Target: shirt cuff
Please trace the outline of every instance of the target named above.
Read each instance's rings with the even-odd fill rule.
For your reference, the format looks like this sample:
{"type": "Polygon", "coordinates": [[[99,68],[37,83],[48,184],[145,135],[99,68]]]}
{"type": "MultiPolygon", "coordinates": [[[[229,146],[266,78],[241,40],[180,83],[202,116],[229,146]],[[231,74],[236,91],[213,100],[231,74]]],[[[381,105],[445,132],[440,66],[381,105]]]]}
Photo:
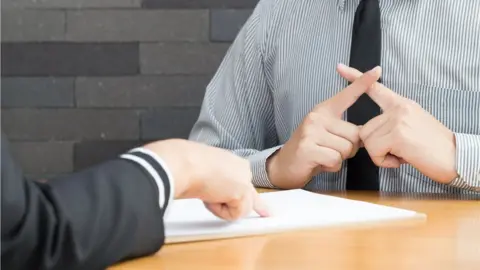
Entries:
{"type": "Polygon", "coordinates": [[[456,143],[456,166],[459,177],[452,181],[450,185],[461,188],[475,191],[480,192],[480,135],[464,134],[459,133],[455,133],[456,143]]]}
{"type": "Polygon", "coordinates": [[[159,199],[159,205],[162,210],[163,208],[164,216],[168,214],[169,206],[174,199],[175,189],[173,176],[171,172],[164,161],[154,152],[148,149],[140,147],[131,150],[127,153],[120,157],[131,160],[137,163],[143,167],[150,175],[154,179],[158,189],[159,199]]]}
{"type": "Polygon", "coordinates": [[[246,157],[250,162],[253,178],[252,182],[255,187],[270,188],[278,188],[272,185],[267,172],[266,163],[267,159],[279,149],[284,145],[280,145],[278,146],[261,151],[247,157],[246,157]]]}

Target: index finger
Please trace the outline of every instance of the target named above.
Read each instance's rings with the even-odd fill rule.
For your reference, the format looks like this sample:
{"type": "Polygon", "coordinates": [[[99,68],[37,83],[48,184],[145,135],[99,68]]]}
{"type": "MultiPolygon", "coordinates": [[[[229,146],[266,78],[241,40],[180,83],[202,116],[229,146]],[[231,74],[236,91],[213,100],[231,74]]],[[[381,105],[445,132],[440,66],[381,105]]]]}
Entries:
{"type": "Polygon", "coordinates": [[[377,66],[373,69],[363,74],[351,84],[333,97],[323,103],[324,106],[327,106],[330,111],[335,114],[340,115],[344,112],[357,101],[359,97],[365,93],[380,77],[381,73],[381,68],[377,66]]]}
{"type": "MultiPolygon", "coordinates": [[[[400,96],[379,82],[375,82],[370,88],[366,90],[366,94],[368,94],[373,101],[378,105],[379,105],[382,110],[387,110],[395,105],[400,96]]],[[[337,69],[340,75],[350,82],[354,82],[361,78],[362,74],[363,73],[354,68],[343,65],[339,65],[337,69]]]]}
{"type": "Polygon", "coordinates": [[[259,195],[255,189],[253,189],[253,210],[261,217],[267,217],[271,215],[270,211],[268,207],[259,195]]]}

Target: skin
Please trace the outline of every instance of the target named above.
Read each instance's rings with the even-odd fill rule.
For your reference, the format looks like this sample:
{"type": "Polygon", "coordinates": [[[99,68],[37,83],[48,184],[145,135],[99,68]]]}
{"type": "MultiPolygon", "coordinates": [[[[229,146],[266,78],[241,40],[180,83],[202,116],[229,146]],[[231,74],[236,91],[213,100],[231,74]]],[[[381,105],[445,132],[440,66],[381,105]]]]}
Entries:
{"type": "Polygon", "coordinates": [[[319,104],[307,115],[291,137],[280,150],[271,156],[267,162],[267,170],[271,183],[277,187],[287,189],[302,188],[315,175],[321,172],[329,172],[340,171],[343,160],[355,155],[361,145],[360,132],[360,127],[341,119],[344,112],[380,78],[381,69],[377,67],[360,76],[350,85],[331,98],[319,104]]]}
{"type": "MultiPolygon", "coordinates": [[[[383,113],[367,122],[360,130],[359,135],[367,151],[377,166],[389,168],[397,168],[403,163],[408,163],[425,175],[435,181],[447,184],[459,176],[456,171],[456,147],[454,133],[431,115],[415,102],[397,94],[380,83],[376,83],[365,92],[382,109],[383,113]]],[[[355,69],[340,64],[336,70],[341,76],[351,82],[361,79],[362,73],[355,69]]]]}
{"type": "Polygon", "coordinates": [[[266,206],[261,200],[252,183],[252,175],[249,162],[225,150],[185,140],[173,139],[147,144],[146,148],[156,153],[165,162],[172,173],[175,184],[175,199],[194,198],[202,200],[209,211],[220,218],[232,221],[244,217],[253,211],[262,217],[268,216],[269,212],[266,206]]]}
{"type": "MultiPolygon", "coordinates": [[[[377,81],[381,74],[381,69],[377,67],[363,74],[357,70],[340,64],[337,68],[338,74],[353,83],[333,97],[316,106],[304,119],[287,143],[267,161],[267,170],[272,184],[280,188],[290,189],[303,187],[316,173],[340,171],[343,160],[355,155],[360,147],[365,147],[375,164],[381,167],[396,168],[404,163],[408,163],[430,178],[441,183],[448,183],[458,177],[455,166],[455,136],[449,129],[413,101],[400,96],[377,81]],[[372,119],[363,126],[356,126],[341,119],[342,114],[364,93],[368,94],[380,107],[384,113],[372,119]]],[[[175,198],[196,198],[202,200],[210,211],[221,219],[234,220],[244,217],[252,211],[263,217],[269,216],[269,210],[259,197],[251,181],[252,177],[249,162],[224,150],[185,140],[174,139],[152,143],[144,146],[158,154],[167,164],[174,176],[175,186],[175,198]]]]}

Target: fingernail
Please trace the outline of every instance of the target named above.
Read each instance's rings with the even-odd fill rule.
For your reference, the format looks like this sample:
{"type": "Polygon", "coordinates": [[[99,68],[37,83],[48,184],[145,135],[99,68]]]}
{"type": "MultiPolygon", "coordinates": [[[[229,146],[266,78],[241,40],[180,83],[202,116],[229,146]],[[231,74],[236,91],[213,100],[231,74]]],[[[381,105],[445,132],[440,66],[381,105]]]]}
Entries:
{"type": "Polygon", "coordinates": [[[258,214],[262,217],[266,217],[270,216],[270,211],[266,208],[261,208],[263,209],[259,209],[258,214]]]}
{"type": "Polygon", "coordinates": [[[266,205],[264,204],[263,203],[259,209],[257,209],[257,213],[262,217],[269,217],[271,215],[270,211],[266,205]]]}
{"type": "Polygon", "coordinates": [[[369,73],[373,75],[379,75],[381,71],[381,67],[380,66],[376,66],[376,67],[370,70],[369,73]]]}

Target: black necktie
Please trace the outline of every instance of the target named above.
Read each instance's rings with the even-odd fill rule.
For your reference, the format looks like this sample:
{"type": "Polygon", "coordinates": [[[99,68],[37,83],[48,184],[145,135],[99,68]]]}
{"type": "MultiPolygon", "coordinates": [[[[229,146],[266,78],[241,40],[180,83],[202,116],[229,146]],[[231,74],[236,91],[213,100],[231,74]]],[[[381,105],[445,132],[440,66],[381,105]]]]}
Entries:
{"type": "MultiPolygon", "coordinates": [[[[379,0],[361,0],[355,13],[350,58],[350,66],[357,69],[362,72],[366,72],[376,66],[380,65],[381,53],[381,32],[379,0]]],[[[355,156],[347,161],[347,190],[379,190],[378,168],[372,161],[365,149],[361,148],[355,156]]],[[[357,125],[363,125],[375,116],[379,115],[380,111],[379,106],[370,99],[368,95],[364,94],[358,100],[358,101],[347,110],[347,117],[348,121],[357,125]]]]}

